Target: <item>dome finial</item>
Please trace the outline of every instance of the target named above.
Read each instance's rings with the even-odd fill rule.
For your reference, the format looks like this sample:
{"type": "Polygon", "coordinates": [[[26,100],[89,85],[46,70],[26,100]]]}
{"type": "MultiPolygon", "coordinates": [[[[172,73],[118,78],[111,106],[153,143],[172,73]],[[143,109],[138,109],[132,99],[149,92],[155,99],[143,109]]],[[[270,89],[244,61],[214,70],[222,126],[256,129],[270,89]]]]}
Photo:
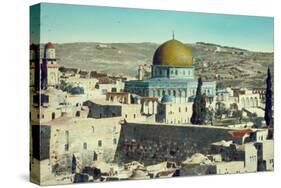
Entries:
{"type": "Polygon", "coordinates": [[[172,32],[172,37],[173,41],[175,39],[175,35],[173,30],[172,32]]]}

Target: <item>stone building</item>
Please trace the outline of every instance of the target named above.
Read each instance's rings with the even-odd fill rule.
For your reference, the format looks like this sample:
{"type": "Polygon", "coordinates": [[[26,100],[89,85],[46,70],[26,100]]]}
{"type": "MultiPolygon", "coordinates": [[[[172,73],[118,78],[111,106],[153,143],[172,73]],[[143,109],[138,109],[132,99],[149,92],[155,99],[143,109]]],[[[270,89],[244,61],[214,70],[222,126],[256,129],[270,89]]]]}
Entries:
{"type": "Polygon", "coordinates": [[[121,127],[120,122],[120,118],[108,118],[106,122],[104,119],[82,118],[61,117],[54,120],[49,121],[39,125],[33,123],[31,127],[30,143],[31,159],[30,165],[33,167],[31,173],[31,178],[34,179],[38,178],[42,181],[49,176],[57,175],[61,173],[67,173],[71,174],[73,156],[76,160],[78,170],[90,165],[92,161],[105,161],[109,162],[113,160],[117,146],[121,127]],[[39,173],[37,169],[43,169],[39,173]]]}
{"type": "Polygon", "coordinates": [[[229,141],[222,141],[211,144],[210,153],[221,153],[223,161],[244,161],[244,170],[239,172],[252,172],[269,170],[273,170],[274,164],[273,144],[273,140],[268,138],[268,129],[244,129],[240,130],[230,131],[231,136],[232,135],[233,139],[229,141]]]}
{"type": "Polygon", "coordinates": [[[156,121],[161,123],[172,124],[186,124],[190,122],[190,120],[192,113],[192,103],[175,103],[173,102],[173,98],[169,96],[164,96],[161,101],[158,105],[157,113],[156,117],[156,121]]]}
{"type": "Polygon", "coordinates": [[[233,93],[234,97],[238,97],[238,107],[241,108],[249,108],[258,107],[262,107],[261,98],[259,93],[257,93],[250,89],[244,88],[233,88],[233,93]]]}

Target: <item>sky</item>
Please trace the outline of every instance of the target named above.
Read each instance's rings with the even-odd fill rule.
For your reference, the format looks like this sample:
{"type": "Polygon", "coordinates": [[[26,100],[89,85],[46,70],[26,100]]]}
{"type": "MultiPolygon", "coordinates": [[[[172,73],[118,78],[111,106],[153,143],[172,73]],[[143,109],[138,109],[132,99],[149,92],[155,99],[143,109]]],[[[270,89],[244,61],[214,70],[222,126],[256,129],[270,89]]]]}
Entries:
{"type": "Polygon", "coordinates": [[[274,19],[270,17],[244,16],[239,16],[220,14],[214,14],[187,12],[169,11],[154,10],[119,8],[91,6],[68,5],[62,4],[52,4],[42,3],[39,10],[39,6],[31,8],[30,19],[31,42],[35,42],[35,40],[39,34],[39,26],[40,28],[40,42],[44,43],[48,42],[59,43],[84,42],[102,42],[106,43],[127,42],[133,43],[144,42],[154,42],[159,44],[171,39],[174,30],[176,40],[186,43],[205,42],[241,48],[256,51],[273,52],[274,46],[274,19]]]}

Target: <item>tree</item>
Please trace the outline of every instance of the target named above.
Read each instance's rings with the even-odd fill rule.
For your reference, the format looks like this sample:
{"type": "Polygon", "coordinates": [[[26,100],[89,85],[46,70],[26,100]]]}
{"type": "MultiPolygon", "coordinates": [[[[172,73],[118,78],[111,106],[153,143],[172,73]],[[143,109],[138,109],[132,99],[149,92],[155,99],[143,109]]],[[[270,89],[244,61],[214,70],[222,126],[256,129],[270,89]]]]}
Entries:
{"type": "Polygon", "coordinates": [[[271,73],[269,67],[268,67],[266,83],[266,87],[265,100],[265,112],[264,119],[266,123],[267,126],[273,126],[273,119],[272,115],[273,117],[272,104],[272,92],[271,88],[272,86],[271,77],[271,73]]]}
{"type": "Polygon", "coordinates": [[[73,154],[72,159],[72,174],[76,173],[77,163],[76,158],[73,154]]]}
{"type": "Polygon", "coordinates": [[[206,102],[205,98],[206,98],[205,94],[202,95],[201,91],[202,85],[202,81],[201,76],[198,80],[198,84],[195,98],[193,104],[192,108],[193,112],[192,113],[191,120],[190,120],[192,124],[203,124],[205,123],[206,113],[206,102]]]}
{"type": "Polygon", "coordinates": [[[59,71],[63,73],[66,72],[66,68],[63,66],[62,66],[58,68],[59,71]]]}

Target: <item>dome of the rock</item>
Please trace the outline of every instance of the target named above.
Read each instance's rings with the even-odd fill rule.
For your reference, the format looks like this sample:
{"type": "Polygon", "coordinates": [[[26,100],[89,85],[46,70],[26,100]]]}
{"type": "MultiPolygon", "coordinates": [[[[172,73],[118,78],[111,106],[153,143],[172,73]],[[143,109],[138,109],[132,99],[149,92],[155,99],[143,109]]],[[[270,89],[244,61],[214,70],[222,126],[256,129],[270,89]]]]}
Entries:
{"type": "Polygon", "coordinates": [[[155,53],[153,57],[153,65],[180,66],[192,66],[192,53],[191,51],[186,45],[179,41],[174,39],[173,39],[166,42],[159,46],[155,53]]]}

